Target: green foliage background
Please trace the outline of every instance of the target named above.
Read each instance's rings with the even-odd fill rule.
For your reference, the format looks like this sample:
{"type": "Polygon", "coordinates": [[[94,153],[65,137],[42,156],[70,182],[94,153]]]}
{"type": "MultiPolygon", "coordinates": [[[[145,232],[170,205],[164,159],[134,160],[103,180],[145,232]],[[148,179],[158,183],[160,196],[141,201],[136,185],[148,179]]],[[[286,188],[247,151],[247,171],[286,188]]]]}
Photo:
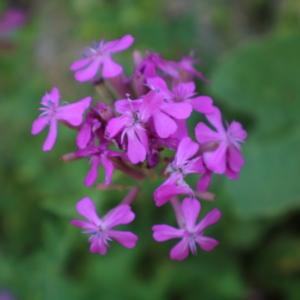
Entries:
{"type": "MultiPolygon", "coordinates": [[[[13,34],[8,41],[1,41],[0,54],[0,128],[1,132],[0,155],[0,291],[8,290],[18,299],[34,300],[121,299],[177,300],[202,299],[300,299],[300,120],[300,2],[292,0],[271,1],[265,0],[187,0],[96,0],[2,1],[0,5],[1,10],[12,4],[24,8],[28,15],[26,26],[13,34]],[[216,202],[204,204],[209,209],[216,206],[223,210],[223,219],[210,232],[222,242],[213,253],[201,253],[181,263],[169,261],[167,255],[172,242],[159,245],[154,243],[151,237],[151,225],[157,222],[175,222],[169,208],[156,209],[151,198],[151,193],[157,182],[148,183],[134,207],[138,217],[132,227],[140,236],[138,247],[133,250],[126,250],[114,244],[108,256],[104,257],[89,254],[85,236],[69,225],[69,220],[75,216],[74,203],[87,194],[95,200],[100,211],[111,207],[124,196],[121,192],[102,192],[84,187],[82,181],[88,167],[86,160],[66,165],[59,160],[61,155],[74,149],[74,136],[66,130],[60,130],[58,143],[53,152],[46,154],[40,150],[44,136],[30,137],[31,122],[36,116],[41,95],[53,85],[60,86],[65,99],[74,100],[89,94],[96,95],[89,86],[76,84],[69,70],[70,64],[86,44],[103,37],[107,39],[115,38],[130,32],[136,37],[135,49],[150,49],[162,52],[167,58],[176,59],[192,50],[201,61],[200,69],[204,70],[211,83],[206,86],[199,84],[200,93],[213,95],[217,104],[223,108],[227,120],[236,119],[242,121],[249,132],[249,138],[244,148],[247,163],[238,182],[216,178],[211,189],[217,193],[216,202]]],[[[119,58],[129,67],[129,51],[119,58]]],[[[117,174],[116,180],[121,183],[125,178],[117,174]]]]}

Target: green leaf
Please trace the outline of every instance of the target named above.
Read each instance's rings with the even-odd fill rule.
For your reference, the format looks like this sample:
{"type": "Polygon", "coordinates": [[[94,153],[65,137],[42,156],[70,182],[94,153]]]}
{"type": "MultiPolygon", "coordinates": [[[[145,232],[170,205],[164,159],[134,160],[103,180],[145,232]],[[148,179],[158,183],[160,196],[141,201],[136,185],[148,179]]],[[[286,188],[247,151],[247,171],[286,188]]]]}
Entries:
{"type": "Polygon", "coordinates": [[[257,41],[236,50],[224,58],[224,62],[213,72],[211,90],[222,101],[232,107],[247,113],[256,119],[255,128],[258,133],[269,133],[294,126],[299,123],[300,97],[300,90],[299,79],[300,73],[299,69],[300,35],[295,36],[279,37],[269,38],[261,41],[257,41]]]}
{"type": "Polygon", "coordinates": [[[298,134],[294,134],[278,141],[262,144],[252,141],[245,145],[246,166],[242,171],[239,181],[227,181],[226,186],[231,196],[231,200],[237,213],[244,218],[252,218],[264,216],[274,216],[279,215],[300,206],[300,187],[299,183],[300,173],[300,162],[299,149],[300,131],[298,134]]]}

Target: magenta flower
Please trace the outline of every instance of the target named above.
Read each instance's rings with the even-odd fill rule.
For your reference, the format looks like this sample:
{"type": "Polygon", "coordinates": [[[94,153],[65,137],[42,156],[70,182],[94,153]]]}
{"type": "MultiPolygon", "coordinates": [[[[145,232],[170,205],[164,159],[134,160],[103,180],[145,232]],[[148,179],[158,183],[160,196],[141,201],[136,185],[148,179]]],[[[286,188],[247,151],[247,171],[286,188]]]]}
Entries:
{"type": "Polygon", "coordinates": [[[176,120],[185,120],[191,115],[192,111],[192,106],[188,103],[175,103],[171,101],[172,95],[163,79],[156,77],[148,79],[147,83],[151,90],[144,98],[144,108],[148,115],[152,117],[154,126],[156,132],[160,138],[168,138],[177,131],[178,127],[176,120]]]}
{"type": "Polygon", "coordinates": [[[86,197],[82,199],[77,203],[76,208],[77,212],[87,220],[72,220],[71,224],[84,230],[83,232],[90,235],[89,241],[90,243],[90,252],[105,255],[108,249],[108,245],[111,240],[115,240],[123,246],[127,248],[135,248],[138,237],[131,232],[115,230],[114,227],[130,223],[135,219],[135,215],[128,204],[121,204],[111,210],[102,218],[97,215],[96,208],[92,200],[86,197]]]}
{"type": "Polygon", "coordinates": [[[89,146],[84,149],[80,149],[71,155],[75,158],[82,158],[87,157],[90,161],[90,168],[84,180],[84,184],[89,187],[93,185],[96,181],[98,177],[99,169],[102,166],[104,170],[104,185],[108,186],[111,183],[114,170],[114,165],[110,158],[120,156],[120,153],[107,149],[107,144],[102,144],[98,146],[89,146]]]}
{"type": "Polygon", "coordinates": [[[184,56],[177,64],[178,68],[180,72],[180,80],[187,81],[189,81],[194,77],[201,79],[206,82],[207,81],[203,73],[198,71],[194,66],[196,62],[194,58],[191,56],[184,56]]]}
{"type": "Polygon", "coordinates": [[[121,137],[121,143],[126,150],[129,160],[134,164],[142,162],[146,159],[146,155],[148,151],[148,137],[146,131],[143,124],[147,121],[147,117],[143,114],[142,110],[143,100],[141,99],[132,100],[130,99],[125,99],[116,101],[115,106],[117,112],[121,114],[121,116],[110,119],[107,125],[106,130],[106,134],[109,139],[114,138],[118,133],[122,132],[121,137]]]}
{"type": "Polygon", "coordinates": [[[194,192],[190,187],[184,180],[184,178],[181,174],[175,173],[171,175],[170,176],[170,177],[154,191],[154,200],[157,207],[159,207],[167,203],[172,197],[182,195],[188,195],[192,197],[194,194],[194,192]]]}
{"type": "Polygon", "coordinates": [[[188,137],[184,137],[179,144],[176,152],[174,161],[170,163],[167,169],[167,173],[172,174],[177,173],[185,176],[189,174],[196,173],[203,173],[204,169],[202,162],[202,158],[197,153],[199,149],[199,145],[195,142],[194,142],[188,137]]]}
{"type": "Polygon", "coordinates": [[[79,130],[76,139],[76,143],[79,149],[84,149],[91,144],[95,144],[95,139],[102,141],[104,138],[104,127],[107,122],[112,116],[112,110],[108,105],[104,103],[98,102],[95,107],[91,108],[86,116],[85,120],[79,130]]]}
{"type": "Polygon", "coordinates": [[[195,96],[196,94],[195,89],[196,91],[196,86],[194,82],[190,81],[191,82],[180,83],[174,86],[173,90],[172,91],[173,95],[173,99],[171,99],[175,102],[181,102],[190,103],[195,111],[205,114],[212,113],[215,109],[212,98],[208,96],[195,96]]]}
{"type": "Polygon", "coordinates": [[[174,77],[178,76],[178,71],[173,61],[169,61],[164,59],[160,56],[160,54],[154,52],[150,52],[146,57],[142,59],[140,56],[138,59],[135,59],[137,67],[136,72],[141,76],[142,74],[145,78],[149,78],[158,76],[158,71],[160,71],[172,77],[174,77]]]}
{"type": "Polygon", "coordinates": [[[190,251],[195,256],[197,249],[197,244],[203,251],[211,251],[218,245],[218,241],[210,237],[205,236],[203,232],[207,227],[216,223],[217,223],[221,216],[221,212],[217,209],[211,210],[200,222],[196,224],[201,208],[199,201],[191,198],[185,198],[179,208],[177,214],[179,228],[163,224],[159,225],[154,225],[152,229],[153,231],[153,238],[158,242],[163,242],[172,239],[182,239],[170,250],[170,259],[182,261],[188,256],[190,251]]]}
{"type": "Polygon", "coordinates": [[[46,139],[43,145],[43,151],[50,151],[53,147],[55,143],[57,135],[57,124],[59,121],[67,124],[71,126],[78,126],[82,123],[84,111],[89,107],[92,100],[91,97],[87,97],[74,103],[69,104],[61,106],[59,105],[60,95],[58,88],[53,88],[50,92],[45,94],[42,98],[41,104],[42,106],[40,109],[42,112],[38,118],[33,122],[31,132],[34,136],[38,134],[47,126],[49,126],[49,131],[46,139]]]}
{"type": "Polygon", "coordinates": [[[207,118],[216,130],[216,132],[203,123],[198,123],[195,130],[197,140],[200,145],[217,145],[216,149],[212,151],[208,151],[203,154],[203,159],[208,169],[218,174],[224,174],[233,179],[237,177],[244,163],[244,159],[241,152],[240,145],[247,138],[247,133],[243,128],[241,124],[235,121],[229,124],[229,125],[226,131],[223,125],[220,111],[216,108],[214,112],[206,115],[207,118]]]}
{"type": "Polygon", "coordinates": [[[87,81],[93,79],[100,70],[103,78],[109,78],[114,77],[120,74],[123,70],[122,66],[113,61],[111,57],[112,54],[122,51],[130,47],[134,41],[134,38],[130,35],[126,35],[121,38],[117,40],[106,42],[102,40],[86,50],[84,54],[84,57],[76,61],[71,65],[71,69],[75,74],[75,80],[82,82],[87,81]]]}
{"type": "Polygon", "coordinates": [[[198,174],[204,173],[205,170],[202,161],[202,159],[197,153],[199,149],[199,145],[191,140],[189,137],[185,137],[179,144],[177,150],[174,161],[169,164],[166,170],[166,173],[169,174],[169,178],[160,186],[155,190],[154,195],[154,199],[157,206],[160,206],[164,204],[171,198],[174,196],[183,194],[193,196],[194,192],[184,180],[185,176],[195,173],[198,174]]]}
{"type": "Polygon", "coordinates": [[[77,147],[80,149],[85,149],[95,136],[97,131],[101,128],[101,122],[97,119],[90,116],[89,115],[78,132],[76,140],[77,147]]]}

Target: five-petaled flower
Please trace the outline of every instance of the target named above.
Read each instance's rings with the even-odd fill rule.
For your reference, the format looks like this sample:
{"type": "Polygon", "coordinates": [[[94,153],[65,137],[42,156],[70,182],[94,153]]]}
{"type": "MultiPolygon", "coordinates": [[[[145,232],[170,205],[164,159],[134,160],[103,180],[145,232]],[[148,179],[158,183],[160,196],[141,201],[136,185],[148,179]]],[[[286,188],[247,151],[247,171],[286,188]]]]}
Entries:
{"type": "Polygon", "coordinates": [[[82,123],[84,111],[89,107],[92,100],[90,96],[83,99],[73,103],[65,105],[60,106],[59,103],[60,98],[60,94],[58,89],[54,87],[50,92],[45,94],[42,98],[41,105],[43,106],[39,109],[42,111],[39,117],[33,122],[31,132],[34,135],[39,134],[48,124],[49,128],[49,132],[43,146],[43,151],[50,151],[53,147],[55,143],[57,135],[57,122],[59,121],[67,124],[71,126],[78,126],[82,123]]]}
{"type": "Polygon", "coordinates": [[[197,155],[199,149],[199,145],[188,137],[185,137],[179,144],[175,155],[175,159],[167,166],[166,173],[170,175],[167,180],[160,186],[155,190],[154,195],[154,199],[157,206],[160,206],[164,204],[171,198],[174,196],[182,194],[190,195],[192,196],[194,192],[185,181],[184,178],[189,174],[203,174],[205,170],[203,165],[201,156],[197,155]]]}
{"type": "Polygon", "coordinates": [[[217,131],[213,130],[203,123],[198,123],[195,130],[196,138],[200,145],[215,145],[216,146],[214,150],[205,152],[203,155],[203,159],[208,169],[218,174],[225,174],[230,178],[234,179],[238,177],[240,171],[244,163],[243,157],[241,153],[240,144],[247,138],[247,134],[240,123],[235,121],[229,124],[227,131],[223,125],[220,110],[215,108],[214,112],[206,115],[207,118],[217,131]]]}
{"type": "Polygon", "coordinates": [[[100,71],[103,78],[109,78],[114,77],[122,73],[123,67],[112,60],[111,55],[117,52],[125,50],[131,46],[135,39],[130,35],[126,35],[119,39],[107,42],[103,40],[91,46],[90,48],[86,49],[82,58],[76,61],[71,65],[71,69],[75,74],[75,79],[80,82],[88,81],[94,78],[97,74],[100,71]]]}
{"type": "Polygon", "coordinates": [[[135,248],[138,239],[136,235],[128,231],[115,230],[114,227],[131,223],[134,219],[135,215],[132,211],[130,206],[126,204],[121,204],[111,210],[102,218],[98,216],[95,205],[92,200],[86,197],[82,199],[77,203],[76,208],[78,213],[83,216],[87,220],[72,220],[71,224],[84,230],[83,232],[89,235],[90,249],[91,253],[97,253],[103,255],[107,254],[108,245],[111,240],[115,240],[123,246],[127,248],[135,248]]]}
{"type": "Polygon", "coordinates": [[[104,170],[104,185],[107,186],[111,183],[114,170],[114,165],[111,158],[115,157],[120,156],[120,153],[107,149],[107,144],[103,144],[99,146],[93,146],[91,145],[83,149],[79,149],[71,155],[75,158],[83,158],[87,157],[90,161],[90,168],[85,178],[84,183],[87,187],[92,186],[96,181],[98,177],[98,173],[99,173],[98,169],[102,166],[104,170]]]}
{"type": "Polygon", "coordinates": [[[177,228],[163,224],[153,226],[153,238],[160,243],[172,239],[182,239],[170,250],[170,258],[176,260],[184,260],[190,252],[195,255],[197,250],[197,244],[203,251],[211,251],[218,245],[218,241],[213,238],[205,236],[203,232],[207,227],[216,223],[221,218],[221,212],[217,209],[211,210],[200,222],[196,224],[201,208],[199,201],[192,198],[185,198],[179,208],[177,214],[179,228],[177,228]]]}
{"type": "Polygon", "coordinates": [[[143,103],[143,99],[130,100],[132,99],[124,99],[116,101],[115,106],[117,112],[121,114],[120,116],[110,119],[107,125],[106,129],[106,133],[107,137],[111,139],[115,137],[120,132],[122,132],[121,137],[121,143],[123,147],[127,150],[127,154],[130,161],[134,164],[142,162],[146,159],[146,155],[148,151],[148,138],[144,124],[147,120],[147,116],[143,114],[142,109],[143,103]]]}

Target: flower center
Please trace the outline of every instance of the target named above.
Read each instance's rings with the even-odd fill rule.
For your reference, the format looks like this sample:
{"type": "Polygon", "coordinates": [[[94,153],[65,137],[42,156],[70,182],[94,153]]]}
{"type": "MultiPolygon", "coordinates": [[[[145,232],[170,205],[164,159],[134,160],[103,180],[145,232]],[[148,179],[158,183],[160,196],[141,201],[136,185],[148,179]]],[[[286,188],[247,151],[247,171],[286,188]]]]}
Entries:
{"type": "Polygon", "coordinates": [[[188,240],[188,244],[191,251],[194,256],[197,252],[196,234],[196,233],[187,229],[186,229],[184,234],[187,240],[188,240]]]}
{"type": "Polygon", "coordinates": [[[47,103],[43,104],[41,108],[40,107],[41,115],[42,116],[47,116],[51,119],[52,118],[56,115],[58,107],[57,106],[57,105],[50,100],[48,100],[47,103]]]}
{"type": "Polygon", "coordinates": [[[111,242],[111,239],[108,234],[106,230],[100,226],[98,226],[94,231],[90,231],[84,232],[90,235],[90,240],[91,238],[96,239],[100,239],[104,242],[103,243],[107,245],[110,240],[111,242]]]}

